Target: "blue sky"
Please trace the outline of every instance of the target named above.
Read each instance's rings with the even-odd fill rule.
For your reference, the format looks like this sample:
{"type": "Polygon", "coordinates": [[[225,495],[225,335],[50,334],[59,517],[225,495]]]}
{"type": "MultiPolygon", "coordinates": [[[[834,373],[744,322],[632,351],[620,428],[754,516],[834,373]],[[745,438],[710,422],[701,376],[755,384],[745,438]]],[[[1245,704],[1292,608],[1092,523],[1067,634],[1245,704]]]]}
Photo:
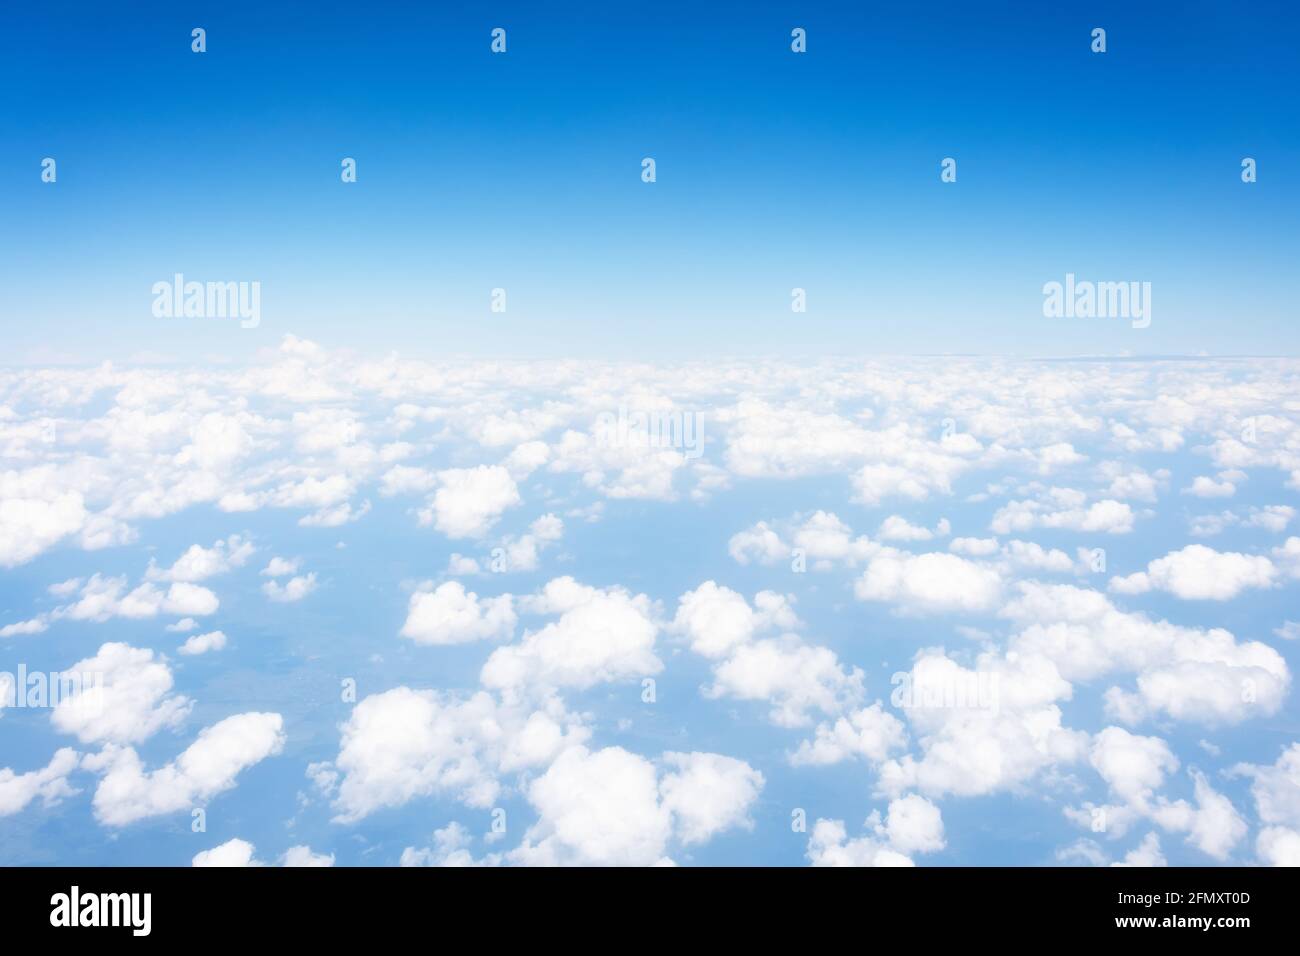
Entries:
{"type": "Polygon", "coordinates": [[[911,11],[838,4],[657,5],[594,11],[577,4],[505,4],[486,10],[315,4],[309,14],[257,4],[137,4],[126,10],[59,2],[4,13],[3,255],[14,360],[243,356],[292,332],[340,345],[380,344],[410,353],[634,357],[839,351],[1055,354],[1294,354],[1296,342],[1288,264],[1296,259],[1297,20],[1285,4],[1179,4],[1176,11],[1119,4],[1004,5],[932,4],[911,11]],[[198,280],[262,282],[263,325],[236,337],[223,325],[155,320],[148,288],[178,271],[198,280]],[[1114,322],[1043,319],[1041,286],[1070,272],[1101,281],[1151,281],[1155,321],[1142,331],[1114,322]],[[1239,178],[1242,157],[1257,158],[1260,181],[1246,186],[1239,178]],[[789,51],[791,27],[808,29],[808,54],[789,51]],[[489,53],[492,27],[507,28],[508,53],[489,53]],[[809,312],[791,314],[790,289],[808,289],[809,312]],[[42,157],[58,159],[58,183],[39,182],[42,157]],[[340,183],[339,161],[357,158],[359,182],[340,183]],[[208,29],[208,52],[190,53],[189,30],[208,29]],[[1092,27],[1108,29],[1107,53],[1089,52],[1092,27]],[[507,313],[487,310],[492,288],[508,290],[507,313]],[[939,182],[942,158],[958,159],[958,182],[939,182]],[[640,182],[642,157],[656,158],[658,182],[640,182]]]}

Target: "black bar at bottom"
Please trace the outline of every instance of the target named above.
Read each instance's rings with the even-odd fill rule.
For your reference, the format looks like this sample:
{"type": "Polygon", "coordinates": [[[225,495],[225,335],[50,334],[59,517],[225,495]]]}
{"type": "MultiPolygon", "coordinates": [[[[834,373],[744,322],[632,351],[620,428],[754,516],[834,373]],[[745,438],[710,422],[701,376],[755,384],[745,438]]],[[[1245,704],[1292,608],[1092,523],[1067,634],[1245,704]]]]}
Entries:
{"type": "Polygon", "coordinates": [[[1079,869],[938,868],[847,870],[779,869],[556,870],[544,874],[527,870],[32,868],[0,870],[0,930],[9,946],[37,937],[52,941],[70,934],[208,944],[249,940],[332,944],[449,929],[495,942],[513,932],[551,940],[567,926],[576,940],[631,943],[628,933],[763,936],[784,924],[793,933],[851,927],[868,938],[902,932],[935,944],[1036,938],[1053,943],[1096,939],[1187,942],[1194,936],[1219,946],[1293,937],[1297,925],[1290,872],[1251,868],[1079,869]]]}

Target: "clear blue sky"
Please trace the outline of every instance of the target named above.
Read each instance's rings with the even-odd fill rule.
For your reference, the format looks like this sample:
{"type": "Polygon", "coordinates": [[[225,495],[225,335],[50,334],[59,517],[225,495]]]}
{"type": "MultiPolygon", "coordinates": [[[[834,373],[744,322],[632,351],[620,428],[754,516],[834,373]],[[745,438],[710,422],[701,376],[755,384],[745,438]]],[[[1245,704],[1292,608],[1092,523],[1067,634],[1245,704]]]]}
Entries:
{"type": "Polygon", "coordinates": [[[1300,17],[1290,3],[579,4],[575,3],[231,3],[9,3],[0,15],[0,281],[4,282],[3,352],[8,361],[248,354],[291,333],[328,343],[415,354],[597,355],[621,358],[749,353],[890,352],[1295,354],[1300,349],[1294,280],[1300,253],[1300,17]],[[179,271],[191,279],[262,282],[262,326],[153,318],[149,287],[179,271]],[[1040,287],[1069,273],[1098,280],[1152,282],[1153,325],[1142,331],[1115,320],[1045,320],[1040,287]],[[1259,183],[1240,183],[1241,157],[1258,159],[1259,183]],[[807,288],[809,312],[790,313],[790,288],[807,288]],[[360,182],[340,183],[339,161],[356,157],[360,182]],[[489,30],[508,30],[508,53],[490,54],[489,30]],[[939,161],[958,159],[958,183],[939,182],[939,161]],[[807,28],[808,54],[789,51],[792,27],[807,28]],[[488,311],[492,288],[508,289],[508,313],[488,311]],[[1090,53],[1089,31],[1107,28],[1108,53],[1090,53]],[[40,160],[58,159],[58,183],[40,183],[40,160]],[[208,53],[190,53],[190,29],[207,29],[208,53]],[[655,157],[659,182],[641,183],[640,160],[655,157]]]}

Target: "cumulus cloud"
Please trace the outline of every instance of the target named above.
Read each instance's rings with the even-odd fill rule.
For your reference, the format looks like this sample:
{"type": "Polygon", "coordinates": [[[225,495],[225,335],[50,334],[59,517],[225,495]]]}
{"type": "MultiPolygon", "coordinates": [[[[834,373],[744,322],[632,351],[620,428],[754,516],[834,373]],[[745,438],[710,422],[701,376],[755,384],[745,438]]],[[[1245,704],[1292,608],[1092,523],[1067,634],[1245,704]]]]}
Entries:
{"type": "Polygon", "coordinates": [[[1130,504],[1112,499],[1104,499],[1087,504],[1087,495],[1072,489],[1051,488],[1042,500],[1015,500],[999,508],[988,526],[993,532],[1003,535],[1026,532],[1036,528],[1045,528],[1097,533],[1118,534],[1132,532],[1135,516],[1130,504]]]}
{"type": "Polygon", "coordinates": [[[1286,662],[1273,648],[1256,641],[1240,642],[1227,630],[1189,628],[1118,610],[1103,593],[1073,586],[1022,582],[1017,595],[1000,612],[1022,626],[1009,642],[1012,652],[1049,659],[1066,680],[1090,681],[1103,676],[1126,673],[1135,674],[1135,689],[1116,687],[1107,693],[1106,703],[1113,717],[1133,724],[1158,714],[1203,724],[1237,723],[1250,717],[1275,713],[1281,706],[1291,680],[1286,662]]]}
{"type": "Polygon", "coordinates": [[[220,630],[194,636],[185,641],[178,649],[178,653],[188,656],[195,656],[223,649],[227,643],[227,636],[220,630]]]}
{"type": "Polygon", "coordinates": [[[901,611],[911,613],[975,612],[992,610],[999,602],[1002,591],[1001,576],[993,569],[947,552],[929,552],[918,556],[885,548],[872,559],[855,585],[854,592],[859,600],[891,603],[901,611]]]}
{"type": "Polygon", "coordinates": [[[0,817],[11,816],[23,810],[34,800],[40,799],[44,806],[52,806],[77,792],[69,785],[68,776],[77,768],[80,758],[76,751],[70,748],[60,748],[45,767],[23,773],[19,773],[8,767],[0,768],[0,817]]]}
{"type": "Polygon", "coordinates": [[[216,594],[203,586],[181,581],[174,582],[164,591],[149,581],[129,590],[126,576],[105,577],[97,573],[83,582],[79,579],[63,582],[54,593],[63,597],[76,596],[76,600],[30,619],[5,626],[0,632],[0,636],[39,633],[47,630],[50,624],[64,620],[101,623],[117,618],[136,620],[152,618],[162,614],[188,616],[206,616],[215,613],[220,604],[216,594]]]}
{"type": "Polygon", "coordinates": [[[419,796],[446,795],[474,807],[490,807],[501,790],[500,774],[544,766],[565,747],[585,740],[589,731],[553,697],[534,710],[521,706],[505,706],[483,691],[466,697],[400,687],[361,699],[343,726],[340,751],[332,767],[317,769],[338,774],[336,820],[353,823],[382,808],[400,806],[419,796]]]}
{"type": "Polygon", "coordinates": [[[673,841],[685,846],[704,843],[720,831],[748,825],[748,812],[763,785],[763,776],[744,762],[712,753],[671,753],[664,756],[662,773],[651,761],[616,746],[593,752],[580,745],[565,750],[527,789],[528,799],[538,814],[538,821],[528,830],[521,845],[510,854],[511,861],[523,865],[662,865],[674,862],[666,855],[673,841]]]}
{"type": "Polygon", "coordinates": [[[150,772],[134,749],[110,744],[99,753],[83,758],[84,768],[102,774],[93,799],[94,817],[106,826],[121,827],[146,818],[186,810],[233,787],[240,772],[281,751],[285,740],[281,715],[272,713],[246,713],[226,718],[202,730],[195,741],[174,760],[150,772]]]}
{"type": "Polygon", "coordinates": [[[1124,594],[1141,594],[1153,589],[1165,591],[1185,600],[1230,600],[1246,590],[1272,587],[1277,577],[1276,569],[1268,558],[1232,552],[1219,552],[1200,544],[1192,544],[1151,562],[1146,571],[1110,579],[1109,590],[1124,594]]]}
{"type": "Polygon", "coordinates": [[[420,512],[421,523],[431,523],[441,532],[450,538],[480,537],[487,533],[504,511],[522,503],[515,481],[505,466],[481,466],[467,469],[448,469],[438,473],[439,486],[428,507],[420,512]]]}
{"type": "Polygon", "coordinates": [[[512,597],[508,594],[480,600],[476,593],[467,591],[459,582],[451,581],[442,584],[432,591],[418,591],[411,596],[406,620],[400,634],[419,643],[432,645],[465,643],[479,640],[505,638],[513,632],[517,619],[512,606],[512,597]]]}
{"type": "Polygon", "coordinates": [[[294,576],[284,583],[274,579],[266,581],[262,586],[261,591],[271,600],[278,603],[291,603],[301,600],[315,591],[317,587],[317,579],[314,571],[307,574],[294,576]]]}
{"type": "Polygon", "coordinates": [[[497,648],[483,666],[480,678],[486,688],[518,693],[534,687],[583,689],[600,683],[652,676],[664,667],[654,648],[659,628],[648,596],[631,594],[620,588],[601,589],[585,586],[568,576],[551,580],[539,595],[521,602],[532,613],[558,615],[558,619],[537,630],[527,630],[519,642],[497,648]]]}
{"type": "MultiPolygon", "coordinates": [[[[258,867],[266,865],[255,857],[255,847],[250,843],[237,837],[214,848],[200,852],[192,858],[192,867],[258,867]]],[[[332,854],[317,854],[304,844],[289,848],[281,859],[281,865],[287,867],[332,867],[335,859],[332,854]]]]}
{"type": "Polygon", "coordinates": [[[916,865],[908,854],[934,852],[945,848],[944,828],[939,808],[923,797],[913,794],[895,799],[889,804],[887,816],[883,824],[877,811],[866,820],[867,835],[850,839],[843,821],[822,819],[817,821],[809,838],[807,856],[813,866],[862,867],[908,867],[916,865]]]}
{"type": "Polygon", "coordinates": [[[95,656],[76,662],[69,670],[84,677],[79,692],[61,698],[51,712],[51,722],[57,731],[76,735],[82,743],[134,744],[142,742],[164,728],[176,729],[189,714],[193,704],[187,697],[173,693],[174,679],[166,661],[151,650],[132,647],[124,643],[110,642],[102,645],[95,656]]]}
{"type": "Polygon", "coordinates": [[[501,861],[500,854],[490,854],[482,859],[476,859],[469,848],[472,839],[467,829],[456,821],[438,830],[433,833],[433,845],[425,848],[406,847],[401,854],[400,863],[401,867],[466,867],[499,865],[501,861]]]}
{"type": "Polygon", "coordinates": [[[218,541],[209,549],[195,543],[188,549],[168,568],[163,569],[151,562],[146,574],[146,579],[158,581],[198,582],[243,566],[256,550],[252,543],[238,535],[233,535],[226,539],[218,541]]]}

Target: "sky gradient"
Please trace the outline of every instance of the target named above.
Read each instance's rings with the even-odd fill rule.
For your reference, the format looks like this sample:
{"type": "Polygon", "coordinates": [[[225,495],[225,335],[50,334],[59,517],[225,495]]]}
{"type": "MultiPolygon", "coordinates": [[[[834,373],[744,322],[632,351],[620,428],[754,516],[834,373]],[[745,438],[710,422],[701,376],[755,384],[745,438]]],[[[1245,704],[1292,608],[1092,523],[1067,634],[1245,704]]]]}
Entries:
{"type": "Polygon", "coordinates": [[[424,5],[315,4],[308,15],[249,3],[100,5],[58,2],[0,13],[0,275],[7,289],[6,352],[14,362],[243,357],[290,334],[429,357],[452,353],[633,358],[806,353],[1295,354],[1298,343],[1291,264],[1300,259],[1298,16],[1285,4],[1194,3],[1137,10],[1126,4],[929,4],[918,10],[843,4],[675,4],[595,11],[570,3],[505,3],[475,11],[424,5]],[[149,287],[178,272],[196,280],[261,282],[262,325],[251,331],[220,321],[154,319],[149,287]],[[1118,320],[1044,319],[1041,287],[1070,273],[1100,281],[1151,281],[1154,322],[1139,331],[1118,320]],[[1092,27],[1108,29],[1106,54],[1089,52],[1092,27]],[[958,159],[958,182],[939,182],[942,158],[958,159]],[[40,160],[57,158],[58,183],[40,182],[40,160]],[[792,27],[808,30],[808,53],[790,52],[792,27]],[[341,158],[357,159],[358,183],[340,182],[341,158]],[[190,52],[191,27],[207,29],[207,53],[190,52]],[[1241,183],[1240,160],[1257,159],[1259,182],[1241,183]],[[491,54],[489,31],[507,29],[507,53],[491,54]],[[790,289],[807,289],[808,312],[791,313],[790,289]],[[507,313],[489,311],[491,289],[507,289],[507,313]],[[640,161],[656,158],[658,182],[642,183],[640,161]]]}

